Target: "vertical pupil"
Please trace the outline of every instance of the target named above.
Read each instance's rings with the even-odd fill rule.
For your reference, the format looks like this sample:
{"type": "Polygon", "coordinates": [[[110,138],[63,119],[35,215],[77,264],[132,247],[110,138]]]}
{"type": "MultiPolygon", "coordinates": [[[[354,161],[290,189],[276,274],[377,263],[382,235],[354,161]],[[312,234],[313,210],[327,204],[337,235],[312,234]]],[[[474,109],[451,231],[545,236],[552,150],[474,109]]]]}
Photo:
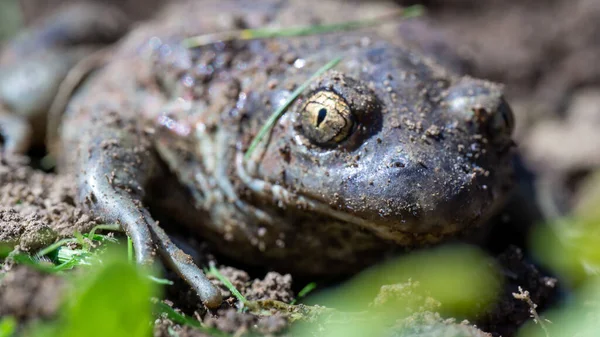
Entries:
{"type": "Polygon", "coordinates": [[[318,111],[318,115],[317,122],[316,126],[319,127],[320,125],[324,120],[327,114],[327,110],[326,108],[322,108],[318,111]]]}

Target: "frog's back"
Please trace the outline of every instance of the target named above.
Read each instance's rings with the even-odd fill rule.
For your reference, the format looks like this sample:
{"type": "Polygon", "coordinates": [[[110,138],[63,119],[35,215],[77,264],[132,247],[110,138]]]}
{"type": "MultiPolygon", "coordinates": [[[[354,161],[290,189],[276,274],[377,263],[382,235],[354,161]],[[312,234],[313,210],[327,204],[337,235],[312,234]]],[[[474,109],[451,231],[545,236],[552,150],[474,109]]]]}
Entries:
{"type": "MultiPolygon", "coordinates": [[[[395,4],[381,1],[360,5],[355,1],[322,0],[294,1],[268,0],[247,1],[241,0],[209,0],[207,1],[187,1],[167,5],[154,19],[139,24],[116,45],[103,69],[86,82],[83,90],[74,96],[65,112],[66,118],[62,126],[61,143],[66,152],[76,147],[81,130],[87,128],[95,129],[99,127],[96,123],[103,120],[102,116],[95,116],[96,106],[116,105],[111,108],[122,118],[137,119],[141,118],[151,122],[157,120],[161,108],[164,104],[164,88],[160,88],[156,82],[157,72],[177,72],[177,67],[190,68],[188,49],[180,42],[185,38],[248,28],[284,27],[340,22],[368,17],[381,16],[399,10],[395,4]],[[143,109],[135,108],[141,100],[140,96],[148,98],[143,109]],[[86,92],[95,92],[87,96],[86,92]],[[160,63],[157,67],[156,60],[160,63]]],[[[399,44],[403,44],[393,24],[376,29],[378,34],[383,35],[399,44]]],[[[62,166],[72,168],[74,164],[67,164],[62,166]]]]}

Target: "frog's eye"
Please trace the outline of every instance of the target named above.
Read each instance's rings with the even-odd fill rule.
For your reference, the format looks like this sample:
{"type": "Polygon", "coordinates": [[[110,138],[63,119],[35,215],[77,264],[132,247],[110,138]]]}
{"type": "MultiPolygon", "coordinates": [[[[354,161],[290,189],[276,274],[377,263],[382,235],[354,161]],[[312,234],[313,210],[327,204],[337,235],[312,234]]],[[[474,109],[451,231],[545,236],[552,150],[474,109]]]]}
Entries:
{"type": "Polygon", "coordinates": [[[307,100],[300,113],[300,119],[303,132],[305,136],[313,142],[319,145],[334,145],[346,139],[350,134],[354,123],[354,119],[350,107],[342,97],[331,91],[322,90],[315,93],[307,100]]]}

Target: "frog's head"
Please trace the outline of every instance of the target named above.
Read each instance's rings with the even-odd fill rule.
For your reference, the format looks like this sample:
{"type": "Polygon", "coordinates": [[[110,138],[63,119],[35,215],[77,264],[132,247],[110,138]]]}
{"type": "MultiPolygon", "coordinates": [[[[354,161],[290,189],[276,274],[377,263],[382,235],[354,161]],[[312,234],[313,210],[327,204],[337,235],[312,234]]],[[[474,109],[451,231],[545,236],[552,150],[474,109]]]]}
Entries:
{"type": "MultiPolygon", "coordinates": [[[[467,77],[459,77],[443,69],[433,61],[414,52],[400,47],[374,43],[367,47],[350,48],[341,63],[315,81],[288,110],[273,129],[269,145],[260,156],[256,173],[264,180],[284,187],[290,193],[305,198],[304,207],[371,229],[379,235],[403,244],[415,244],[422,241],[432,242],[482,221],[506,194],[511,184],[512,171],[510,161],[512,144],[513,116],[499,85],[467,77]]],[[[317,67],[327,63],[327,57],[312,56],[317,67]]],[[[314,68],[303,74],[304,81],[314,68]]],[[[294,76],[288,76],[286,81],[295,81],[294,76]]]]}

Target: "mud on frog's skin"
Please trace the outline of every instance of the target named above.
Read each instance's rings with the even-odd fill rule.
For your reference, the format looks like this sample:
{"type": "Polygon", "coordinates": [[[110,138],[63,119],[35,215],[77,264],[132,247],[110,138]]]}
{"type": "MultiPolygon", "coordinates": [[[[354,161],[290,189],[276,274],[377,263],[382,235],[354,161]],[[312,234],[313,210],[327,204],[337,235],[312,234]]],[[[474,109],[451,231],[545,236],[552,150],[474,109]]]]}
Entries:
{"type": "MultiPolygon", "coordinates": [[[[268,1],[252,3],[251,11],[241,5],[178,5],[161,19],[138,28],[121,42],[112,60],[74,95],[62,120],[59,171],[75,174],[79,190],[77,203],[107,221],[118,221],[133,239],[138,262],[150,262],[154,248],[199,292],[208,305],[217,305],[220,297],[196,266],[170,242],[144,205],[164,210],[214,244],[223,253],[248,263],[269,265],[281,270],[317,274],[351,272],[376,261],[395,247],[410,247],[435,243],[480,224],[507,193],[512,172],[510,162],[512,115],[498,84],[460,76],[380,30],[303,37],[219,43],[188,50],[179,43],[185,37],[227,29],[213,23],[216,14],[236,10],[244,14],[231,24],[251,27],[257,17],[274,21],[292,19],[286,26],[311,23],[294,3],[274,5],[268,1]],[[244,152],[267,118],[296,88],[327,62],[342,55],[340,64],[314,81],[287,110],[264,142],[245,161],[244,152]],[[185,190],[165,181],[174,175],[185,190]]],[[[315,8],[340,7],[340,11],[351,5],[319,1],[315,8]]],[[[393,5],[376,3],[383,12],[393,5]]]]}

